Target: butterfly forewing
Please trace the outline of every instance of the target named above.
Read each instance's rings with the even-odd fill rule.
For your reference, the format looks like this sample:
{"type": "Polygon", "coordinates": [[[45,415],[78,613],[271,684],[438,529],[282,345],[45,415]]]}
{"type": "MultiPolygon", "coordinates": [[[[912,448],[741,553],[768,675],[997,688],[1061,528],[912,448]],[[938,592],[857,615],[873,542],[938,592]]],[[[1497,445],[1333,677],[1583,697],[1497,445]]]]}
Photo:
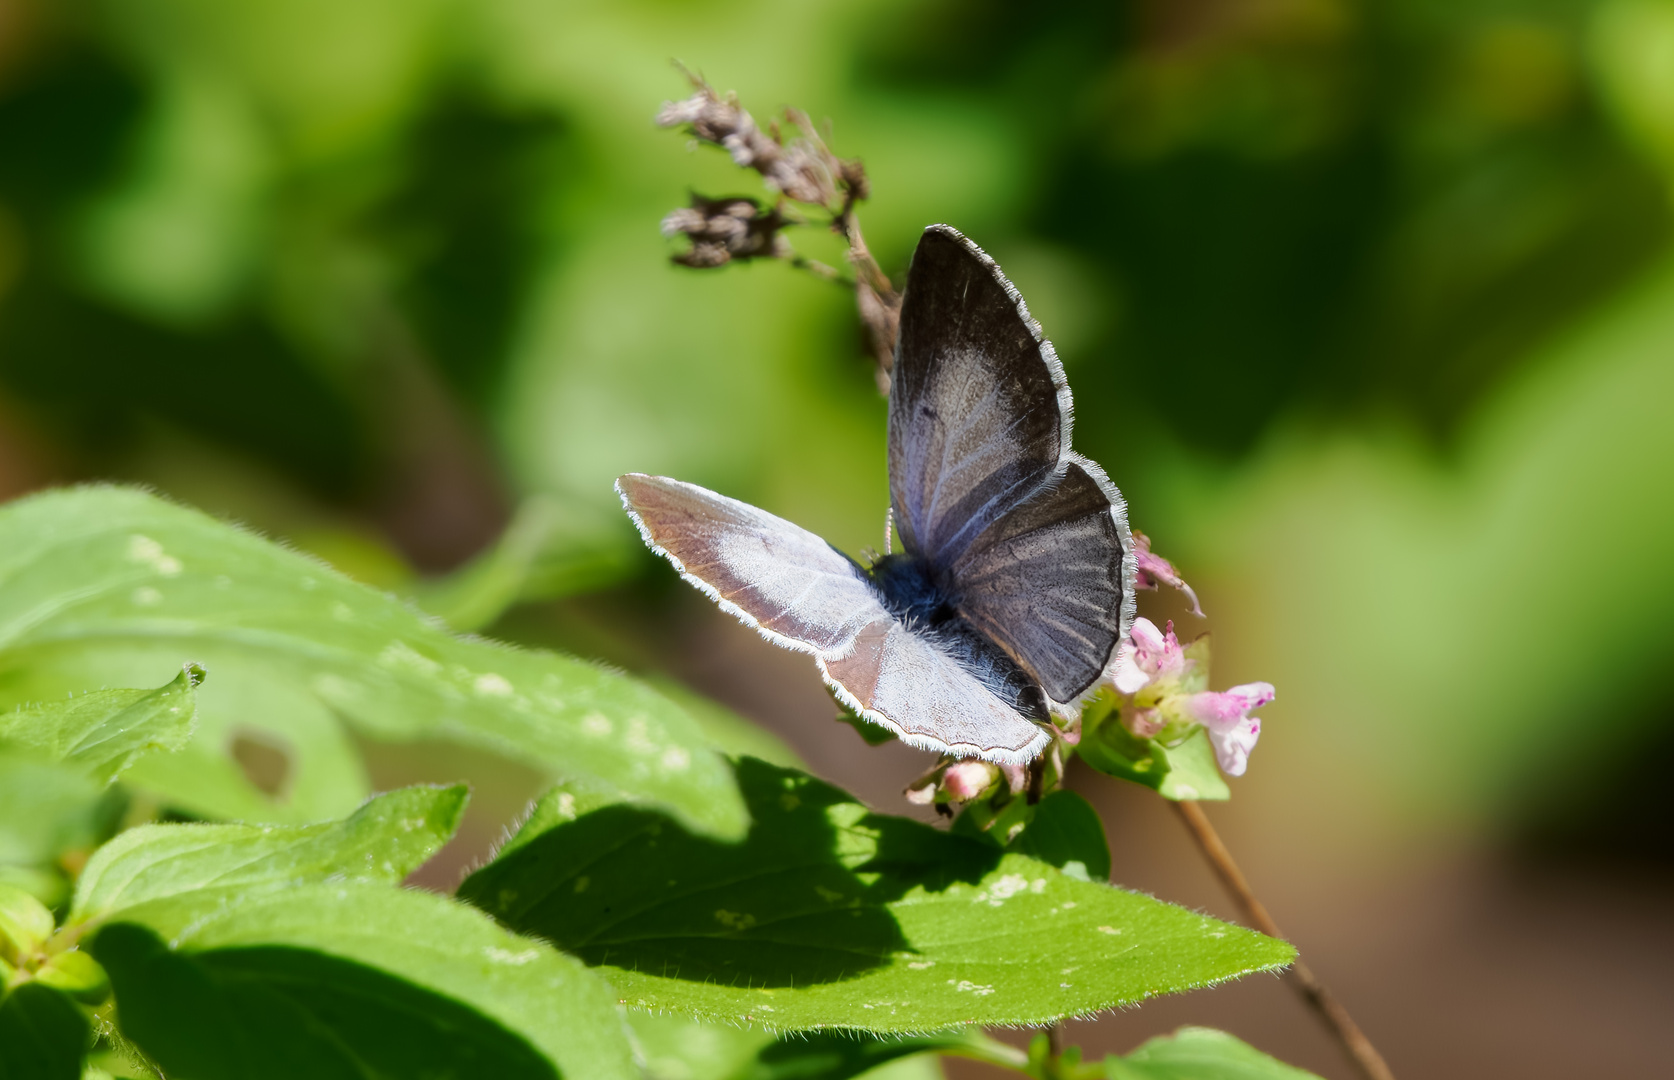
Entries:
{"type": "Polygon", "coordinates": [[[1059,464],[1068,443],[1068,395],[1060,368],[1042,353],[1050,348],[1019,310],[1020,300],[991,262],[955,231],[937,225],[925,233],[913,258],[904,298],[891,390],[889,422],[889,464],[892,504],[905,548],[939,566],[948,565],[971,539],[1041,484],[1059,464]]]}
{"type": "Polygon", "coordinates": [[[629,474],[618,479],[617,490],[648,544],[730,612],[780,645],[813,654],[825,679],[851,708],[918,747],[1020,763],[1037,755],[1048,735],[942,648],[911,633],[884,606],[863,569],[814,534],[762,510],[693,485],[663,477],[629,474]]]}
{"type": "Polygon", "coordinates": [[[1071,401],[1062,367],[1017,293],[990,258],[950,227],[933,225],[922,238],[909,272],[893,376],[889,439],[892,506],[905,548],[925,562],[960,614],[1014,658],[1055,701],[1067,704],[1097,680],[1131,623],[1133,608],[1132,544],[1120,495],[1097,466],[1070,452],[1071,401]]]}

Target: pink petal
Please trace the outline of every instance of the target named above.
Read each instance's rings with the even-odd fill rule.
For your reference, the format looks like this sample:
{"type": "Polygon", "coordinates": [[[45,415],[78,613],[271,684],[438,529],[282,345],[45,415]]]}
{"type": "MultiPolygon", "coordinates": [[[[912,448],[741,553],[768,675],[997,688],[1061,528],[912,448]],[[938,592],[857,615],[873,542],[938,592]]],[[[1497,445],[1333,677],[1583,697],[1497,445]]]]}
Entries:
{"type": "MultiPolygon", "coordinates": [[[[1156,589],[1158,582],[1181,590],[1192,603],[1192,615],[1205,619],[1203,605],[1197,602],[1197,594],[1168,560],[1135,544],[1136,551],[1132,555],[1138,570],[1136,585],[1143,589],[1156,589]]],[[[1135,534],[1136,540],[1141,534],[1135,534]]]]}
{"type": "Polygon", "coordinates": [[[1152,653],[1160,653],[1166,648],[1166,641],[1163,634],[1152,621],[1143,617],[1135,618],[1129,637],[1136,649],[1152,653]]]}
{"type": "Polygon", "coordinates": [[[1138,666],[1135,658],[1136,650],[1132,642],[1121,645],[1111,671],[1112,681],[1116,689],[1125,696],[1135,694],[1149,683],[1151,675],[1138,666]]]}
{"type": "Polygon", "coordinates": [[[1222,732],[1209,727],[1208,736],[1213,747],[1221,770],[1228,776],[1237,777],[1245,774],[1249,755],[1259,738],[1260,722],[1258,718],[1244,716],[1234,725],[1222,732]]]}
{"type": "Polygon", "coordinates": [[[1274,700],[1276,689],[1269,683],[1251,683],[1234,687],[1224,692],[1203,691],[1190,695],[1186,702],[1186,710],[1193,718],[1213,731],[1225,732],[1244,720],[1250,711],[1274,700]]]}

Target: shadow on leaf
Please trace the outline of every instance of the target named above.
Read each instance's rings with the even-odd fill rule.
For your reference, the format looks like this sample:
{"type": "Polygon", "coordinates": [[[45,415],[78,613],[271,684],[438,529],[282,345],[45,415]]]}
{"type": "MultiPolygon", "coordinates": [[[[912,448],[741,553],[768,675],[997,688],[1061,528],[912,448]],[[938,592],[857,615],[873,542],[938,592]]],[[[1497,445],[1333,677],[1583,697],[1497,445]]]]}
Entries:
{"type": "Polygon", "coordinates": [[[744,841],[730,844],[692,835],[670,818],[642,807],[593,799],[562,788],[546,795],[525,827],[498,859],[466,880],[458,894],[519,931],[543,938],[587,961],[670,978],[745,987],[798,987],[844,980],[885,964],[911,946],[885,905],[917,887],[936,892],[957,882],[976,883],[997,864],[1002,851],[986,841],[950,835],[913,821],[873,813],[840,790],[799,772],[744,757],[734,767],[753,822],[744,841]]]}
{"type": "Polygon", "coordinates": [[[135,924],[114,924],[100,931],[93,946],[115,989],[122,1030],[169,1074],[205,1079],[287,1080],[304,1075],[319,1080],[364,1080],[366,1076],[498,1077],[510,1080],[558,1080],[554,1066],[523,1039],[465,1005],[366,966],[308,950],[277,946],[225,948],[188,955],[171,951],[159,936],[135,924]]]}

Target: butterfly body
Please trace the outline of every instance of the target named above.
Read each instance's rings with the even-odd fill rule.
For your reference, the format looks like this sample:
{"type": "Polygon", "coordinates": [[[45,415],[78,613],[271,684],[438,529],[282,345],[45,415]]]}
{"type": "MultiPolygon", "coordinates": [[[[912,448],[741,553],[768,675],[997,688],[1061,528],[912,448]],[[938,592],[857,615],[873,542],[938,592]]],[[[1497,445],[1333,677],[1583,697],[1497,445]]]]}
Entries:
{"type": "Polygon", "coordinates": [[[724,608],[777,644],[812,654],[832,691],[861,717],[887,727],[911,745],[1016,764],[1033,759],[1051,739],[1044,723],[1096,684],[1132,623],[1134,588],[1134,549],[1121,496],[1096,464],[1070,451],[1071,399],[1061,365],[1013,287],[980,249],[947,226],[931,226],[922,238],[907,280],[890,402],[889,443],[891,514],[903,548],[864,568],[809,532],[757,508],[680,481],[631,473],[619,479],[617,489],[646,542],[724,608]]]}

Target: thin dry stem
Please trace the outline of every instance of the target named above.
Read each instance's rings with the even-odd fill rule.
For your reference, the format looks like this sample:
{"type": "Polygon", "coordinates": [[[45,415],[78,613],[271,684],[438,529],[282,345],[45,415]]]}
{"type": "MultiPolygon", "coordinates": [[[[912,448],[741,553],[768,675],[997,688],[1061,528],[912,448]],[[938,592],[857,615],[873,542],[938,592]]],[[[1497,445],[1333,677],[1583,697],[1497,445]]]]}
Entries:
{"type": "MultiPolygon", "coordinates": [[[[1341,1004],[1302,960],[1297,959],[1287,973],[1287,978],[1332,1031],[1348,1055],[1368,1080],[1395,1080],[1386,1062],[1341,1004]]],[[[1198,803],[1187,800],[1172,802],[1202,852],[1224,886],[1241,908],[1246,918],[1255,928],[1272,937],[1284,939],[1283,934],[1258,898],[1198,803]]]]}

